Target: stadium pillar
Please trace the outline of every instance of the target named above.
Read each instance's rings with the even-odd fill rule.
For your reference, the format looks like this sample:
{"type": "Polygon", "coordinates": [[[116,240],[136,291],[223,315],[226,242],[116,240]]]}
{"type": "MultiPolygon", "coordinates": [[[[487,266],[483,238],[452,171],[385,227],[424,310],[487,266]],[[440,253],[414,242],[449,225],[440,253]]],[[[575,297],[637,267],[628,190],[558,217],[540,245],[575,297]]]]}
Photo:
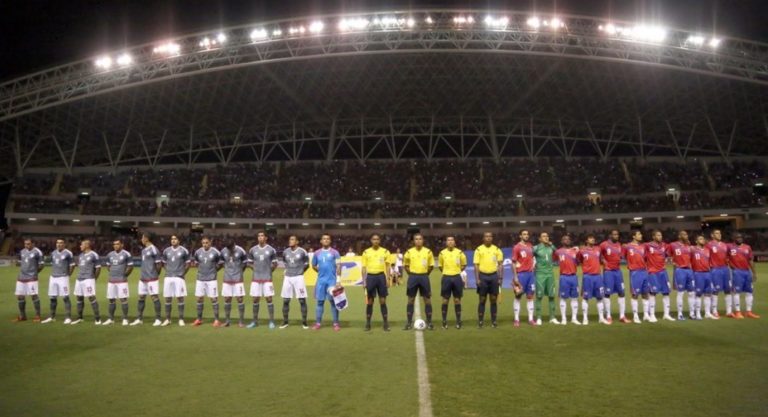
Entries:
{"type": "Polygon", "coordinates": [[[334,118],[331,124],[329,135],[328,145],[326,155],[326,162],[330,163],[333,159],[335,154],[336,128],[336,119],[334,118]]]}
{"type": "Polygon", "coordinates": [[[491,142],[491,146],[494,160],[496,163],[500,163],[500,155],[498,143],[495,128],[492,117],[489,114],[488,119],[489,133],[491,142]]]}

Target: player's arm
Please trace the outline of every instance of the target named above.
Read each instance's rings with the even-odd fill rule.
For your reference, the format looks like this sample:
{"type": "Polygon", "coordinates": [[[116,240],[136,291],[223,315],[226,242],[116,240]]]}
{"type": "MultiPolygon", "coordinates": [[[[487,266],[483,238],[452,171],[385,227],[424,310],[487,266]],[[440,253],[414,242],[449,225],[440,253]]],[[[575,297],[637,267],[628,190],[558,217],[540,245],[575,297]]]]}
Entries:
{"type": "Polygon", "coordinates": [[[442,275],[443,272],[444,266],[444,259],[442,251],[441,251],[438,256],[438,260],[437,267],[440,271],[442,275]]]}
{"type": "Polygon", "coordinates": [[[38,267],[37,272],[39,273],[43,270],[45,265],[44,263],[44,259],[42,253],[40,253],[40,256],[38,262],[38,267]]]}
{"type": "Polygon", "coordinates": [[[305,273],[310,267],[308,255],[305,251],[303,258],[303,272],[301,273],[305,273]]]}
{"type": "Polygon", "coordinates": [[[189,253],[187,252],[185,256],[186,260],[185,261],[184,271],[183,275],[185,276],[189,269],[191,264],[191,261],[189,257],[189,253]]]}
{"type": "Polygon", "coordinates": [[[273,250],[271,254],[271,273],[275,273],[274,272],[278,265],[277,256],[276,251],[273,250]]]}
{"type": "Polygon", "coordinates": [[[501,286],[503,279],[503,254],[500,249],[499,249],[497,253],[497,260],[498,258],[497,267],[497,277],[499,285],[501,286]]]}
{"type": "Polygon", "coordinates": [[[465,271],[467,266],[467,259],[465,253],[462,251],[460,255],[460,269],[461,271],[460,276],[462,280],[464,288],[467,288],[467,275],[465,271]]]}
{"type": "Polygon", "coordinates": [[[410,256],[408,252],[407,251],[403,259],[403,266],[405,271],[410,275],[410,256]]]}
{"type": "Polygon", "coordinates": [[[478,255],[478,250],[476,249],[474,253],[473,259],[474,269],[474,275],[476,283],[476,286],[479,288],[481,282],[480,279],[480,273],[479,269],[480,261],[478,255]]]}
{"type": "MultiPolygon", "coordinates": [[[[94,279],[95,280],[97,280],[99,277],[101,273],[102,268],[100,263],[97,261],[95,264],[94,279]]],[[[97,254],[95,254],[96,255],[98,261],[99,255],[97,254]]]]}
{"type": "Polygon", "coordinates": [[[125,276],[126,278],[131,275],[132,272],[134,267],[133,266],[133,262],[132,257],[129,252],[128,254],[127,267],[125,272],[125,276]]]}
{"type": "MultiPolygon", "coordinates": [[[[519,251],[516,245],[513,249],[511,267],[513,274],[513,283],[516,287],[520,285],[518,277],[518,269],[521,265],[519,258],[519,251]]],[[[502,262],[502,272],[503,270],[503,260],[502,262]]]]}
{"type": "Polygon", "coordinates": [[[385,267],[384,269],[385,281],[389,286],[390,282],[391,276],[390,272],[391,264],[389,260],[390,258],[388,254],[385,258],[385,267]]]}
{"type": "Polygon", "coordinates": [[[367,258],[366,253],[367,249],[365,250],[364,250],[361,256],[361,276],[364,287],[366,285],[367,277],[367,258]]]}
{"type": "Polygon", "coordinates": [[[69,276],[71,276],[73,274],[76,264],[72,255],[70,255],[68,259],[69,259],[69,276]]]}
{"type": "Polygon", "coordinates": [[[335,255],[336,277],[336,285],[339,286],[341,281],[341,267],[340,258],[340,254],[336,253],[335,255]]]}
{"type": "Polygon", "coordinates": [[[318,262],[317,260],[318,256],[316,253],[315,256],[312,257],[311,264],[313,270],[317,272],[319,272],[318,266],[318,262]]]}

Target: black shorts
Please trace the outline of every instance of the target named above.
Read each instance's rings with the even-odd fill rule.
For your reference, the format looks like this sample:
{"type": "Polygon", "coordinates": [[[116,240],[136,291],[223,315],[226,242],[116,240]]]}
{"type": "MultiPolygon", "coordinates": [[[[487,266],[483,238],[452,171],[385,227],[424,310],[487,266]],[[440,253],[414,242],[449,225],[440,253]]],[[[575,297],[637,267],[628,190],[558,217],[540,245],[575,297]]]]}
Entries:
{"type": "Polygon", "coordinates": [[[388,297],[388,290],[387,286],[386,277],[384,273],[379,273],[377,274],[367,274],[366,281],[366,288],[368,297],[374,297],[378,295],[378,297],[388,297]]]}
{"type": "Polygon", "coordinates": [[[460,275],[443,275],[441,282],[441,297],[447,299],[452,296],[458,299],[462,298],[463,294],[464,287],[464,283],[460,275]]]}
{"type": "Polygon", "coordinates": [[[406,293],[408,297],[414,297],[417,295],[417,291],[422,297],[431,297],[431,287],[428,274],[410,274],[408,278],[407,287],[406,293]]]}
{"type": "Polygon", "coordinates": [[[498,279],[498,274],[494,273],[491,274],[479,273],[480,280],[477,284],[477,292],[480,296],[493,295],[498,295],[500,290],[498,279]]]}

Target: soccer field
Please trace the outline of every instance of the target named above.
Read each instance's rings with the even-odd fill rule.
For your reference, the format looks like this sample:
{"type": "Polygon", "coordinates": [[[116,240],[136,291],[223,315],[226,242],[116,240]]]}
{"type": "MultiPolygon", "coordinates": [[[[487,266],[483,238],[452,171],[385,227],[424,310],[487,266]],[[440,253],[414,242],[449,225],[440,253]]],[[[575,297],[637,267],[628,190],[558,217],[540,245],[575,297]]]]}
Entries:
{"type": "MultiPolygon", "coordinates": [[[[11,323],[17,311],[13,291],[17,268],[0,269],[0,350],[0,416],[197,416],[226,415],[313,416],[334,415],[415,416],[420,413],[415,334],[400,330],[405,320],[405,288],[392,287],[389,302],[393,331],[381,332],[378,306],[374,311],[374,331],[363,332],[364,312],[362,288],[349,288],[350,307],[342,313],[342,331],[336,334],[327,326],[317,332],[300,328],[298,302],[292,302],[292,326],[283,330],[268,330],[265,320],[258,329],[213,328],[210,307],[207,301],[205,326],[152,328],[153,305],[146,306],[144,327],[94,327],[89,304],[85,309],[89,322],[75,326],[63,326],[63,303],[58,303],[59,321],[53,324],[11,323]]],[[[506,289],[500,309],[500,328],[476,329],[476,293],[465,293],[464,329],[437,330],[423,334],[434,416],[681,416],[765,416],[768,412],[768,312],[765,301],[768,288],[764,277],[756,286],[756,312],[765,318],[757,320],[692,321],[635,325],[598,325],[594,317],[589,326],[512,327],[512,292],[506,289]]],[[[130,317],[135,317],[137,269],[131,278],[130,317]]],[[[98,292],[102,315],[106,314],[105,277],[101,275],[98,292]]],[[[195,317],[194,297],[187,297],[187,323],[195,317]]],[[[759,264],[759,276],[768,277],[768,265],[759,264]]],[[[433,290],[439,288],[439,275],[432,273],[433,290]]],[[[43,316],[48,314],[48,300],[42,296],[43,316]]],[[[39,287],[47,291],[47,268],[39,287]]],[[[275,305],[276,317],[282,317],[279,297],[275,305]]],[[[188,288],[194,288],[194,273],[189,273],[188,288]]],[[[309,304],[309,319],[314,317],[314,299],[309,304]]],[[[250,317],[250,298],[246,299],[246,318],[250,317]]],[[[435,321],[439,324],[439,301],[435,306],[435,321]]],[[[33,316],[32,304],[27,302],[27,315],[33,316]]],[[[449,321],[453,321],[453,307],[449,308],[449,321]]],[[[326,306],[326,323],[331,319],[326,306]]]]}

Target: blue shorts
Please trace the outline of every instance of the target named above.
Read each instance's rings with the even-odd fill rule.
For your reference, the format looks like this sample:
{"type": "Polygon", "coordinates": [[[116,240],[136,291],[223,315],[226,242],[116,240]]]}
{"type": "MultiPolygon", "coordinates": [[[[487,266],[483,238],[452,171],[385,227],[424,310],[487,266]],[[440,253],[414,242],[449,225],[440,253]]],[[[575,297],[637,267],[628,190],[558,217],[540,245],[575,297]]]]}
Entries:
{"type": "Polygon", "coordinates": [[[675,268],[674,273],[674,280],[676,288],[679,293],[684,291],[691,292],[695,291],[695,287],[693,275],[693,271],[688,268],[675,268]]]}
{"type": "Polygon", "coordinates": [[[590,298],[594,297],[598,300],[602,300],[604,293],[602,276],[595,274],[584,274],[582,278],[582,296],[585,300],[589,300],[590,298]]]}
{"type": "Polygon", "coordinates": [[[726,293],[731,293],[731,284],[730,269],[727,267],[717,267],[711,269],[711,280],[713,289],[712,290],[714,294],[718,294],[721,290],[726,293]]]}
{"type": "Polygon", "coordinates": [[[733,290],[738,293],[753,293],[753,281],[752,272],[749,270],[745,270],[733,269],[732,273],[733,275],[733,290]]]}
{"type": "Polygon", "coordinates": [[[563,275],[561,274],[559,278],[559,287],[560,297],[565,299],[572,298],[578,298],[578,281],[576,275],[563,275]]]}
{"type": "Polygon", "coordinates": [[[603,273],[603,281],[604,295],[608,297],[614,293],[618,294],[619,297],[625,297],[625,289],[624,285],[623,276],[621,270],[605,270],[603,273]]]}
{"type": "Polygon", "coordinates": [[[388,291],[386,277],[384,273],[379,273],[377,274],[367,274],[366,281],[366,286],[367,296],[370,298],[377,296],[382,297],[388,297],[388,291]]]}
{"type": "Polygon", "coordinates": [[[647,271],[644,268],[639,270],[630,270],[630,281],[631,291],[633,296],[647,294],[650,292],[650,285],[647,271]]]}
{"type": "Polygon", "coordinates": [[[649,274],[650,294],[656,294],[660,293],[665,296],[670,294],[669,278],[666,269],[665,269],[658,272],[649,274]]]}
{"type": "Polygon", "coordinates": [[[529,297],[534,295],[536,290],[536,283],[535,276],[533,272],[527,271],[529,272],[518,272],[517,276],[520,283],[525,293],[529,297]]]}
{"type": "Polygon", "coordinates": [[[315,291],[315,296],[318,301],[324,301],[328,298],[330,298],[328,291],[329,288],[333,288],[336,284],[335,278],[332,280],[324,280],[318,279],[316,284],[315,291]]]}
{"type": "Polygon", "coordinates": [[[708,295],[712,293],[711,272],[694,272],[695,290],[697,296],[701,296],[703,293],[708,295]]]}

